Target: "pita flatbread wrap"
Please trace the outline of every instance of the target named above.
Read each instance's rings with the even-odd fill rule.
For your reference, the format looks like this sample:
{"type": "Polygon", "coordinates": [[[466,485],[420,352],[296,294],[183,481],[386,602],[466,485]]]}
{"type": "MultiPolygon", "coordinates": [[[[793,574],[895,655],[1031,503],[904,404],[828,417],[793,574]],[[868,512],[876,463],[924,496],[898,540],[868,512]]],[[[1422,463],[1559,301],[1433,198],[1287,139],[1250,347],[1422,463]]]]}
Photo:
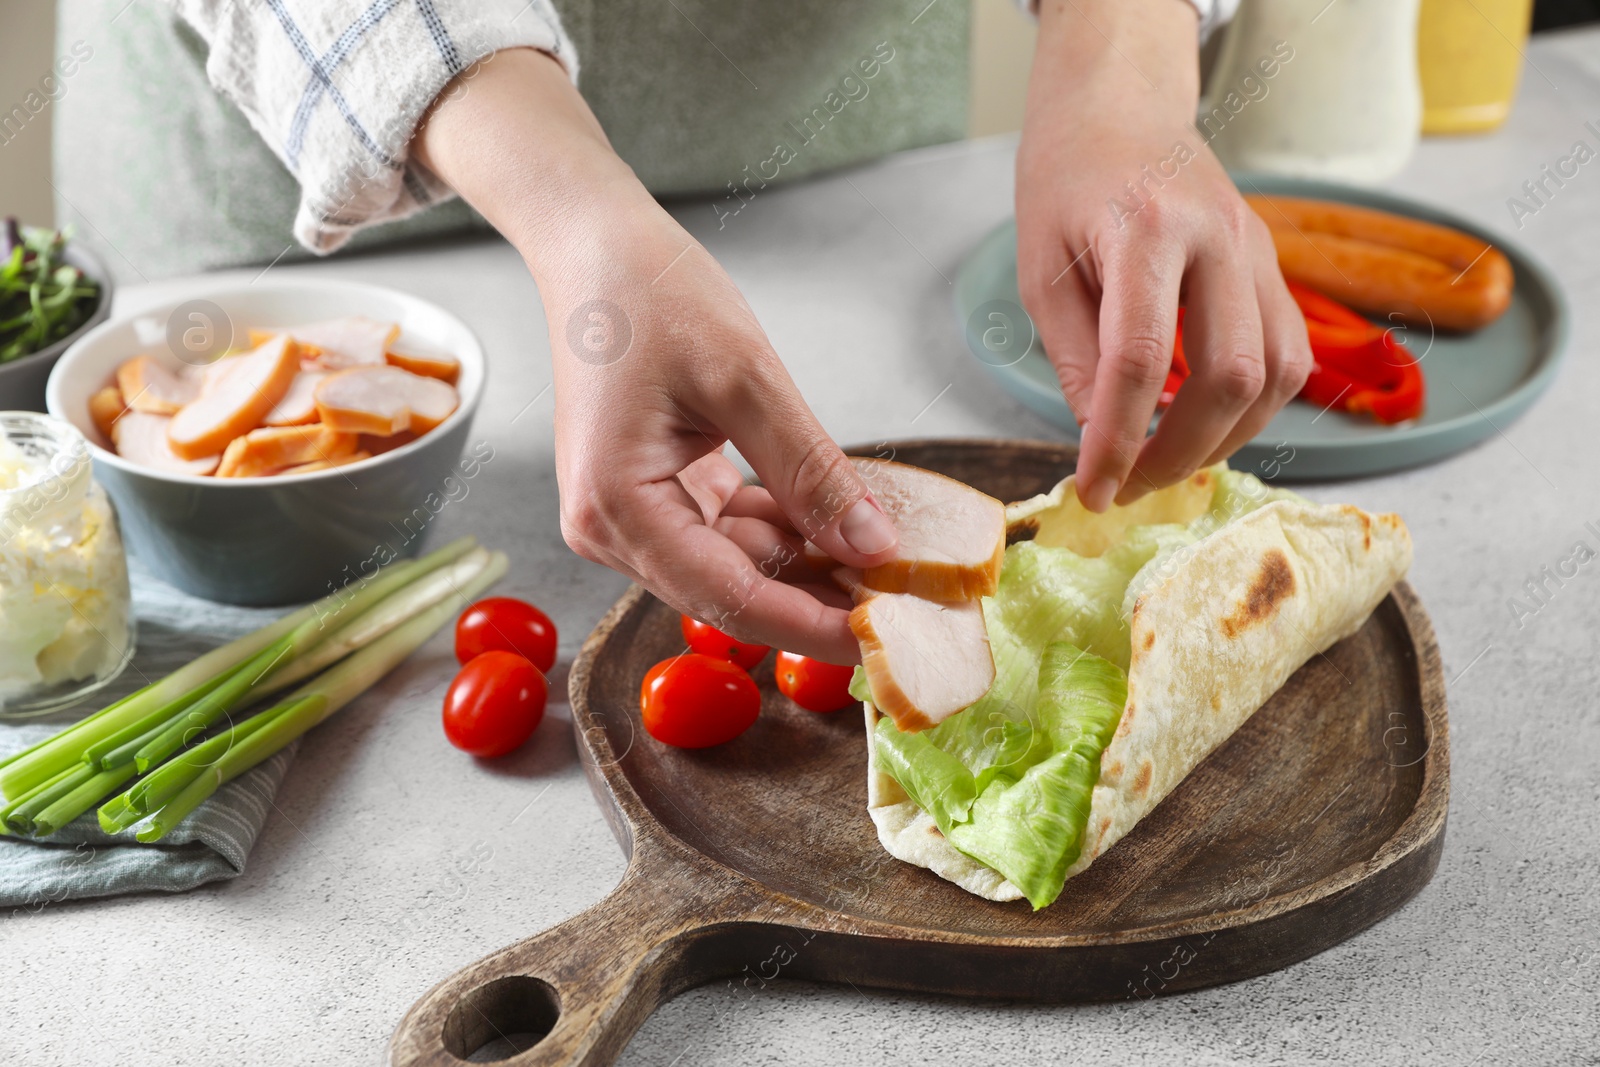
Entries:
{"type": "Polygon", "coordinates": [[[996,683],[983,700],[924,734],[902,735],[867,702],[869,811],[885,850],[993,901],[1027,898],[1038,908],[1054,900],[1064,880],[1081,872],[1112,847],[1274,694],[1303,663],[1357,630],[1410,565],[1413,546],[1399,517],[1310,502],[1220,465],[1126,507],[1096,515],[1079,506],[1070,477],[1049,494],[1007,506],[1009,545],[998,592],[982,602],[997,669],[996,683]],[[1081,758],[1096,721],[1107,726],[1096,768],[1062,755],[1070,743],[1081,758]],[[1097,666],[1088,696],[1039,689],[1079,678],[1078,660],[1097,666]],[[1120,700],[1123,669],[1126,698],[1108,718],[1050,710],[1120,700]],[[1080,805],[1062,782],[1081,775],[1080,805]]]}

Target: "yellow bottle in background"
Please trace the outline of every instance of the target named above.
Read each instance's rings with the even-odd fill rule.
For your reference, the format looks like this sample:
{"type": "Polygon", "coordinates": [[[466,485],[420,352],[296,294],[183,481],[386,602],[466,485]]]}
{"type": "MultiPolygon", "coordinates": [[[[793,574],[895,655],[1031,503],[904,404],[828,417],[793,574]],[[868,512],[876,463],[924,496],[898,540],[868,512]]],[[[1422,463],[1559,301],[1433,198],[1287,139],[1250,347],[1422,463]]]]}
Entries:
{"type": "Polygon", "coordinates": [[[1424,107],[1422,130],[1427,134],[1481,132],[1497,128],[1509,114],[1523,65],[1522,55],[1531,22],[1532,0],[1422,0],[1418,30],[1418,60],[1424,107]]]}

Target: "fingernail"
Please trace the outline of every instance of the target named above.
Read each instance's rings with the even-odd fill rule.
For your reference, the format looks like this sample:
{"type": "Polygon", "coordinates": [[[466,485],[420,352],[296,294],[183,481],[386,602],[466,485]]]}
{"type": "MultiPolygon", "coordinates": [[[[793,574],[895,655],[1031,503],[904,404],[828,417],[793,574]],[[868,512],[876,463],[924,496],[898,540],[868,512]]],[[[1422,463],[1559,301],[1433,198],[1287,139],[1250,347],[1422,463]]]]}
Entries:
{"type": "Polygon", "coordinates": [[[897,532],[892,522],[868,500],[864,498],[854,504],[846,513],[840,524],[840,532],[844,540],[852,549],[865,555],[875,555],[894,547],[897,542],[897,532]]]}
{"type": "Polygon", "coordinates": [[[1110,506],[1118,488],[1117,480],[1108,476],[1103,476],[1089,484],[1079,495],[1084,506],[1094,512],[1103,512],[1110,506]]]}

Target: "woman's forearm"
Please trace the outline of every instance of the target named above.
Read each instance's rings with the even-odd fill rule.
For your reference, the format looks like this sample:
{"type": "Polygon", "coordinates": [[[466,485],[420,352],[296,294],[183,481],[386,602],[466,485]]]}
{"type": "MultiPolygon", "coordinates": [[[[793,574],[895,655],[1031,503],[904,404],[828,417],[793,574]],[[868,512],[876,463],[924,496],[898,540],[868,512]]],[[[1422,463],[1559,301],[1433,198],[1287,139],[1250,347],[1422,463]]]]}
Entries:
{"type": "Polygon", "coordinates": [[[583,244],[594,245],[595,227],[612,228],[665,217],[630,169],[615,153],[596,119],[555,58],[533,49],[515,49],[497,53],[442,93],[419,128],[413,147],[416,160],[451,186],[519,249],[541,288],[583,244]]]}
{"type": "MultiPolygon", "coordinates": [[[[1193,6],[1183,0],[1042,0],[1039,10],[1040,27],[1028,100],[1029,109],[1051,110],[1062,102],[1064,87],[1099,88],[1104,96],[1086,103],[1117,111],[1129,105],[1128,95],[1153,97],[1170,106],[1177,122],[1192,121],[1199,93],[1197,18],[1193,6]]],[[[1087,101],[1075,98],[1074,106],[1083,106],[1087,101]]],[[[1073,121],[1073,116],[1063,114],[1061,121],[1073,121]]]]}
{"type": "Polygon", "coordinates": [[[845,607],[806,587],[787,584],[773,568],[798,560],[802,536],[848,567],[870,567],[891,559],[897,542],[893,524],[871,501],[861,477],[811,413],[732,279],[651,196],[613,149],[557,62],[534,50],[504,51],[441,96],[417,137],[416,159],[468,200],[519,249],[538,283],[550,332],[555,404],[555,452],[564,537],[577,552],[641,582],[666,603],[748,640],[843,664],[859,657],[845,607]],[[749,486],[722,451],[725,442],[737,448],[765,485],[749,486]]]}

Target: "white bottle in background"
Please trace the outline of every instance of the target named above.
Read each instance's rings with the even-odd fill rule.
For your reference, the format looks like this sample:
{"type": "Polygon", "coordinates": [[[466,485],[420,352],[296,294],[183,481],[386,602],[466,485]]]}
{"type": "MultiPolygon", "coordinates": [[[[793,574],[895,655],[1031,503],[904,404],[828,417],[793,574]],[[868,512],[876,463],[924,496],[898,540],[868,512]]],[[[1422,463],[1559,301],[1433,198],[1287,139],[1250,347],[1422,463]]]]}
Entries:
{"type": "Polygon", "coordinates": [[[1368,184],[1388,178],[1402,168],[1419,140],[1421,97],[1417,68],[1417,25],[1420,0],[1243,0],[1215,64],[1196,127],[1229,168],[1368,184]]]}

